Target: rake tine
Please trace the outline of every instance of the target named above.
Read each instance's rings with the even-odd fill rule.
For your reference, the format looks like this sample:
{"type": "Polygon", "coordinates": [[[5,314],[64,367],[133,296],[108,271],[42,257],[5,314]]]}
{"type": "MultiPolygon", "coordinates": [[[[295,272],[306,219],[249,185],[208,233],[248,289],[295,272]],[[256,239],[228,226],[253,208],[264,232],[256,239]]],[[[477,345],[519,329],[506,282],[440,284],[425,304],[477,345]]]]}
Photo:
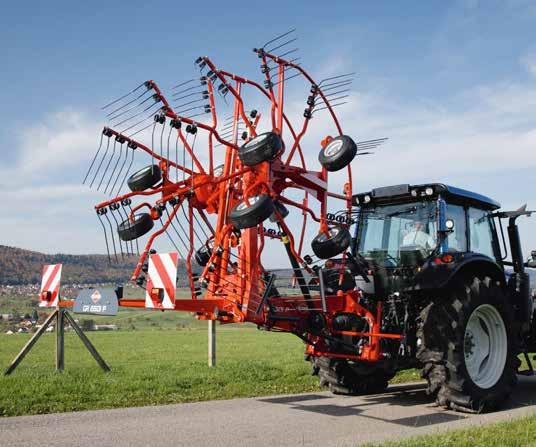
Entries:
{"type": "Polygon", "coordinates": [[[131,94],[134,93],[140,88],[145,85],[146,85],[146,82],[143,82],[134,89],[117,99],[107,104],[100,109],[103,110],[112,105],[125,98],[131,94]]]}
{"type": "Polygon", "coordinates": [[[96,152],[94,157],[86,174],[82,183],[82,184],[86,184],[85,183],[94,164],[96,160],[101,149],[104,135],[104,129],[103,132],[102,131],[101,136],[99,146],[97,152],[96,152]]]}
{"type": "MultiPolygon", "coordinates": [[[[180,250],[169,233],[169,231],[168,233],[169,227],[165,229],[165,232],[171,243],[178,253],[181,258],[184,259],[184,258],[180,250]]],[[[164,227],[164,223],[161,217],[159,219],[162,226],[163,227],[164,227]]],[[[172,224],[170,221],[170,225],[172,224]]]]}
{"type": "MultiPolygon", "coordinates": [[[[267,64],[268,70],[270,71],[278,67],[278,64],[275,64],[271,65],[267,64]]],[[[288,61],[288,63],[294,63],[301,59],[301,57],[297,57],[288,61]]],[[[290,65],[286,64],[286,69],[294,68],[295,67],[290,67],[290,65]]],[[[295,65],[300,65],[299,63],[295,65]]]]}
{"type": "Polygon", "coordinates": [[[357,153],[356,156],[366,155],[370,155],[375,153],[373,152],[363,152],[361,153],[357,153]]]}
{"type": "MultiPolygon", "coordinates": [[[[299,49],[300,48],[296,47],[281,54],[277,56],[277,57],[281,58],[288,55],[293,53],[299,51],[299,49]]],[[[300,57],[296,58],[294,59],[300,59],[298,58],[300,57]]],[[[292,62],[292,59],[291,61],[288,62],[292,62]]]]}
{"type": "Polygon", "coordinates": [[[162,124],[160,138],[160,157],[163,158],[163,137],[166,125],[166,121],[164,116],[164,121],[162,124]]]}
{"type": "MultiPolygon", "coordinates": [[[[114,126],[118,127],[136,117],[146,112],[153,107],[160,102],[159,98],[150,97],[148,98],[153,98],[154,102],[139,112],[125,119],[118,123],[115,123],[114,126]]],[[[116,118],[118,117],[114,117],[114,119],[116,118]]]]}
{"type": "MultiPolygon", "coordinates": [[[[136,135],[141,132],[145,131],[146,130],[153,125],[152,121],[151,123],[144,127],[138,130],[137,131],[130,134],[127,136],[130,138],[136,135]]],[[[142,121],[141,122],[137,124],[139,124],[144,121],[142,121]]],[[[147,120],[143,120],[145,121],[147,120]]]]}
{"type": "Polygon", "coordinates": [[[207,113],[211,113],[209,112],[199,112],[201,113],[197,113],[192,115],[184,116],[189,119],[200,116],[205,115],[207,113]]]}
{"type": "MultiPolygon", "coordinates": [[[[347,101],[343,102],[335,104],[330,104],[332,109],[333,108],[346,104],[347,104],[347,101]]],[[[316,109],[312,112],[313,114],[322,110],[328,109],[327,105],[318,109],[316,109]]]]}
{"type": "MultiPolygon", "coordinates": [[[[123,218],[123,210],[124,212],[122,205],[118,207],[117,210],[119,213],[121,217],[121,220],[124,221],[123,218]]],[[[127,256],[131,254],[130,253],[128,247],[128,241],[125,241],[126,251],[127,256]]],[[[128,215],[126,215],[126,219],[128,219],[128,215]]]]}
{"type": "Polygon", "coordinates": [[[116,193],[116,195],[119,195],[120,192],[122,187],[125,183],[129,173],[132,167],[134,161],[135,151],[136,147],[131,147],[132,151],[132,153],[131,160],[127,169],[125,173],[124,177],[122,181],[119,185],[119,187],[116,193]]]}
{"type": "Polygon", "coordinates": [[[114,116],[107,115],[107,119],[111,122],[112,122],[118,118],[125,115],[141,106],[151,99],[156,100],[155,95],[151,95],[149,96],[148,96],[139,103],[127,109],[122,111],[116,115],[114,116]]]}
{"type": "Polygon", "coordinates": [[[123,170],[128,160],[128,153],[129,143],[127,143],[127,145],[125,149],[125,158],[118,172],[115,180],[110,190],[110,194],[115,188],[116,184],[117,184],[123,170]]]}
{"type": "Polygon", "coordinates": [[[100,212],[102,210],[98,210],[97,212],[97,216],[101,225],[102,226],[105,239],[105,242],[107,251],[107,255],[109,263],[110,265],[111,263],[111,257],[110,253],[108,240],[107,235],[107,231],[104,223],[102,220],[100,212]]]}
{"type": "Polygon", "coordinates": [[[119,156],[114,166],[112,171],[105,189],[104,188],[104,193],[106,194],[110,185],[115,172],[122,158],[123,152],[123,144],[124,144],[123,140],[121,140],[119,148],[119,156]]]}
{"type": "Polygon", "coordinates": [[[185,112],[186,112],[199,109],[204,108],[204,106],[195,106],[197,107],[192,107],[187,109],[181,110],[177,112],[177,115],[179,115],[185,112]]]}
{"type": "Polygon", "coordinates": [[[345,81],[337,83],[331,84],[326,88],[327,87],[322,88],[322,92],[324,93],[338,88],[350,86],[352,84],[353,80],[348,80],[350,81],[345,81]]]}
{"type": "Polygon", "coordinates": [[[357,73],[355,72],[349,72],[351,73],[347,73],[331,77],[325,78],[318,84],[319,87],[323,85],[325,81],[330,81],[343,78],[344,77],[348,77],[353,76],[357,73]]]}
{"type": "MultiPolygon", "coordinates": [[[[111,212],[110,213],[116,225],[116,228],[120,227],[119,226],[119,224],[114,213],[114,211],[116,210],[112,209],[112,205],[110,205],[109,208],[111,212]]],[[[124,255],[123,248],[121,240],[121,238],[118,238],[121,252],[121,257],[123,261],[124,259],[124,255]]]]}
{"type": "Polygon", "coordinates": [[[107,141],[107,145],[106,149],[98,166],[95,172],[95,174],[90,184],[90,188],[94,187],[93,186],[93,184],[96,179],[104,161],[109,150],[110,142],[110,136],[107,136],[108,140],[107,141]]]}
{"type": "MultiPolygon", "coordinates": [[[[289,77],[284,79],[284,83],[285,82],[289,80],[297,77],[300,76],[301,73],[299,72],[289,77]]],[[[278,81],[278,82],[271,84],[274,86],[278,85],[281,81],[278,81]]]]}
{"type": "Polygon", "coordinates": [[[176,104],[175,106],[178,108],[193,104],[200,102],[205,100],[205,98],[201,98],[194,100],[181,104],[176,104]]]}
{"type": "MultiPolygon", "coordinates": [[[[126,128],[121,131],[122,134],[126,132],[126,131],[136,127],[140,124],[152,118],[153,118],[155,112],[162,109],[158,109],[150,112],[150,114],[136,123],[126,128]]],[[[159,104],[157,103],[156,103],[152,105],[154,106],[155,104],[159,104]]]]}
{"type": "MultiPolygon", "coordinates": [[[[128,215],[129,217],[131,213],[132,215],[132,211],[131,202],[129,198],[128,209],[129,207],[129,213],[128,215]]],[[[138,239],[135,239],[137,251],[137,255],[139,256],[140,254],[139,250],[138,239]]]]}
{"type": "Polygon", "coordinates": [[[114,157],[116,144],[117,144],[117,136],[114,140],[114,143],[112,148],[112,152],[109,160],[107,164],[101,179],[97,187],[97,191],[99,190],[103,182],[107,172],[114,157]]]}
{"type": "Polygon", "coordinates": [[[297,36],[296,38],[293,38],[275,47],[268,50],[265,51],[272,54],[274,51],[279,49],[297,40],[297,36]]]}
{"type": "Polygon", "coordinates": [[[188,80],[175,85],[175,86],[172,87],[172,90],[176,90],[175,89],[194,81],[196,80],[194,79],[193,78],[188,80]]]}
{"type": "Polygon", "coordinates": [[[135,102],[142,97],[147,94],[150,90],[146,90],[139,95],[135,97],[135,98],[106,114],[106,116],[110,116],[126,107],[135,102]]]}
{"type": "MultiPolygon", "coordinates": [[[[335,101],[346,98],[347,98],[351,95],[343,95],[338,97],[332,98],[325,98],[329,101],[327,102],[335,101]]],[[[320,101],[314,104],[325,104],[325,101],[323,100],[320,101]]]]}
{"type": "Polygon", "coordinates": [[[201,90],[194,92],[178,97],[176,96],[180,93],[171,94],[174,99],[175,100],[179,100],[184,99],[189,97],[194,96],[198,94],[203,94],[206,92],[207,95],[209,91],[205,90],[201,90]]]}
{"type": "Polygon", "coordinates": [[[297,31],[296,30],[296,28],[294,28],[284,33],[279,35],[267,42],[261,47],[264,48],[268,45],[276,41],[285,37],[293,32],[297,31]]]}
{"type": "Polygon", "coordinates": [[[375,139],[371,140],[361,141],[356,143],[358,147],[361,145],[371,144],[372,143],[376,143],[381,144],[388,140],[388,138],[378,138],[380,139],[375,139]]]}
{"type": "Polygon", "coordinates": [[[112,245],[114,250],[114,255],[116,262],[120,261],[118,259],[116,247],[115,243],[114,232],[113,227],[110,220],[108,216],[107,209],[105,209],[104,216],[105,216],[110,228],[111,232],[112,245]]]}

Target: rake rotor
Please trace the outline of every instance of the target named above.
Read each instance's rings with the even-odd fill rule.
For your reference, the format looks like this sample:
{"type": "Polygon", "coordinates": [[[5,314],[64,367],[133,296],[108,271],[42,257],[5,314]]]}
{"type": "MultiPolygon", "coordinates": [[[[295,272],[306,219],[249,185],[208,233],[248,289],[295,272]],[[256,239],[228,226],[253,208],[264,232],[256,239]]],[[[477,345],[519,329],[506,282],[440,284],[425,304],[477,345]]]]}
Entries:
{"type": "Polygon", "coordinates": [[[109,124],[102,131],[99,147],[83,181],[108,195],[109,199],[96,205],[95,209],[105,234],[106,245],[117,256],[117,247],[123,253],[139,252],[139,260],[131,278],[140,286],[145,287],[149,256],[154,252],[153,243],[164,234],[185,264],[192,300],[176,300],[174,309],[194,311],[199,319],[217,319],[223,322],[253,322],[268,329],[287,330],[303,337],[319,337],[315,327],[325,326],[327,315],[336,307],[357,309],[355,291],[341,294],[336,302],[326,297],[326,284],[342,285],[353,259],[347,251],[350,241],[352,178],[350,163],[356,155],[366,155],[386,140],[382,139],[356,143],[345,134],[333,109],[345,103],[350,92],[353,73],[327,78],[317,83],[298,62],[297,48],[288,49],[296,40],[293,29],[253,50],[261,62],[261,84],[219,67],[207,56],[195,59],[200,75],[173,86],[169,102],[155,81],[146,81],[103,107],[109,124]],[[323,110],[328,112],[335,134],[320,140],[319,167],[311,168],[311,149],[305,138],[314,115],[323,110]],[[308,92],[302,116],[290,118],[285,106],[286,83],[299,77],[308,92]],[[265,265],[264,251],[268,244],[282,246],[290,264],[285,274],[269,270],[265,265]],[[305,244],[311,220],[316,227],[311,247],[314,254],[307,254],[305,244]],[[331,220],[327,204],[334,201],[343,219],[331,220]],[[336,267],[327,270],[320,263],[337,256],[336,267]],[[328,178],[334,174],[339,191],[328,189],[328,178]],[[231,107],[231,115],[223,119],[221,110],[231,107]],[[143,155],[146,165],[141,169],[134,169],[143,155]]]}

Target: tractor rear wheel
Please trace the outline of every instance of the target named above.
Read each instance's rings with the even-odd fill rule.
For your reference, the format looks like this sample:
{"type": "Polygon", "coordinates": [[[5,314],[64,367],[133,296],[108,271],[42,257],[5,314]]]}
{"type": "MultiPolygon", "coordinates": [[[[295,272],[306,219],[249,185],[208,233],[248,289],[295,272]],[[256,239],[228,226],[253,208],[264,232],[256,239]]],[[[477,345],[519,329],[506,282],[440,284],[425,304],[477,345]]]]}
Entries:
{"type": "Polygon", "coordinates": [[[516,373],[520,363],[517,357],[517,331],[513,316],[512,306],[499,284],[488,277],[481,279],[475,277],[451,287],[446,295],[434,301],[424,309],[421,315],[422,322],[418,334],[420,345],[417,357],[424,365],[422,375],[428,382],[428,393],[436,397],[437,404],[446,408],[465,412],[478,413],[494,410],[508,398],[517,381],[516,373]]]}
{"type": "Polygon", "coordinates": [[[394,372],[388,372],[378,367],[350,362],[346,360],[333,359],[326,357],[311,357],[308,359],[312,364],[312,375],[318,375],[320,381],[320,385],[326,387],[335,394],[348,395],[354,395],[377,394],[387,390],[389,380],[394,376],[394,372]]]}

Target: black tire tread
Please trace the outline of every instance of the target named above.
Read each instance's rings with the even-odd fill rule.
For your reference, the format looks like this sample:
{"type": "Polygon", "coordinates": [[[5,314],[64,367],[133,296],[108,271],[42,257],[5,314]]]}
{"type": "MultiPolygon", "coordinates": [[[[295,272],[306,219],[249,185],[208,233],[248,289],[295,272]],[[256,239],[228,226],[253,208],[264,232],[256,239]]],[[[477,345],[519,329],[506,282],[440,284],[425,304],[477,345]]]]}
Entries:
{"type": "Polygon", "coordinates": [[[312,357],[308,359],[312,365],[312,375],[317,375],[321,386],[326,387],[334,394],[347,395],[356,395],[377,394],[383,392],[387,389],[389,380],[394,376],[394,372],[392,373],[377,369],[372,369],[362,370],[357,366],[345,360],[333,359],[326,357],[312,357]]]}
{"type": "Polygon", "coordinates": [[[481,279],[474,277],[456,286],[445,296],[430,303],[421,313],[421,324],[417,335],[422,342],[417,353],[417,358],[423,365],[422,376],[428,383],[427,390],[428,394],[434,396],[438,405],[447,409],[473,413],[478,413],[492,411],[499,407],[510,395],[517,382],[516,373],[520,363],[517,357],[517,331],[512,312],[511,305],[508,301],[499,284],[494,282],[488,277],[481,279]],[[471,380],[465,368],[463,348],[463,339],[465,331],[465,324],[474,308],[483,303],[494,304],[501,312],[508,334],[509,346],[505,368],[503,375],[495,385],[488,390],[479,389],[471,380]]]}

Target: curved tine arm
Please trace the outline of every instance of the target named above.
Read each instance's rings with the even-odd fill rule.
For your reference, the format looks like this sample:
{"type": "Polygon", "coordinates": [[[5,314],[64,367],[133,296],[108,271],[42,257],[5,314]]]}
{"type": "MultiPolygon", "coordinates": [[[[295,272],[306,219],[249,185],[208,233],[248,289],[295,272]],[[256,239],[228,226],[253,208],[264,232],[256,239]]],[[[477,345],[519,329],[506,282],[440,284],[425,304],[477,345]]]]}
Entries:
{"type": "Polygon", "coordinates": [[[331,105],[325,95],[321,89],[311,76],[299,65],[281,58],[275,55],[265,52],[263,52],[267,57],[271,59],[275,62],[287,66],[294,68],[302,74],[312,85],[316,85],[318,89],[318,94],[320,95],[329,111],[340,135],[342,135],[342,128],[331,105]]]}
{"type": "Polygon", "coordinates": [[[192,176],[193,172],[191,170],[176,163],[170,160],[167,160],[143,144],[136,140],[130,137],[128,137],[115,130],[111,128],[105,128],[110,131],[112,135],[123,138],[128,143],[136,145],[136,148],[139,148],[150,155],[154,158],[160,161],[165,161],[168,165],[179,169],[183,171],[187,174],[192,176]]]}
{"type": "MultiPolygon", "coordinates": [[[[247,79],[223,70],[221,70],[221,73],[229,77],[242,83],[250,85],[256,88],[262,93],[270,100],[270,93],[259,84],[254,81],[247,79]]],[[[283,114],[283,118],[293,137],[296,141],[297,135],[290,121],[284,112],[283,114]]],[[[300,144],[297,146],[303,168],[306,168],[305,164],[305,160],[303,154],[300,144]]]]}
{"type": "Polygon", "coordinates": [[[320,220],[314,213],[311,209],[297,202],[291,200],[283,196],[279,196],[278,199],[279,200],[283,203],[285,203],[291,206],[298,208],[311,215],[312,219],[316,221],[316,222],[320,222],[320,220]]]}
{"type": "Polygon", "coordinates": [[[203,129],[212,134],[217,141],[223,145],[228,146],[237,150],[238,150],[238,146],[222,138],[216,130],[216,129],[212,127],[200,122],[187,117],[181,116],[170,110],[166,110],[166,116],[195,126],[199,128],[203,129]]]}
{"type": "MultiPolygon", "coordinates": [[[[177,188],[183,186],[183,181],[178,183],[170,183],[145,191],[134,191],[114,198],[104,202],[102,202],[94,206],[95,210],[103,208],[115,203],[119,203],[125,199],[137,196],[143,197],[144,196],[148,196],[160,193],[163,195],[169,194],[177,188]]],[[[190,188],[185,188],[186,189],[192,189],[190,188]]]]}
{"type": "MultiPolygon", "coordinates": [[[[205,56],[203,59],[207,64],[210,69],[214,72],[220,81],[224,84],[239,103],[239,112],[244,122],[247,126],[251,136],[253,137],[256,136],[256,131],[250,122],[245,113],[243,101],[239,93],[233,86],[229,84],[227,80],[220,70],[217,69],[217,68],[209,58],[205,56]]],[[[210,82],[210,80],[207,81],[210,82]]]]}
{"type": "Polygon", "coordinates": [[[141,255],[139,259],[136,267],[131,277],[131,281],[136,281],[141,271],[143,265],[146,259],[153,242],[159,235],[166,231],[171,222],[175,216],[178,210],[184,199],[182,199],[179,203],[175,205],[173,209],[168,218],[162,227],[162,228],[157,231],[150,236],[141,255]]]}
{"type": "MultiPolygon", "coordinates": [[[[150,81],[153,89],[158,96],[163,105],[163,113],[167,116],[171,118],[177,118],[177,116],[157,85],[154,81],[150,81]]],[[[192,149],[186,140],[186,139],[180,128],[177,129],[179,137],[181,140],[197,168],[201,173],[206,173],[202,165],[194,154],[192,149]]],[[[192,175],[192,170],[188,172],[192,175]]],[[[169,161],[170,164],[173,163],[169,161]]]]}

